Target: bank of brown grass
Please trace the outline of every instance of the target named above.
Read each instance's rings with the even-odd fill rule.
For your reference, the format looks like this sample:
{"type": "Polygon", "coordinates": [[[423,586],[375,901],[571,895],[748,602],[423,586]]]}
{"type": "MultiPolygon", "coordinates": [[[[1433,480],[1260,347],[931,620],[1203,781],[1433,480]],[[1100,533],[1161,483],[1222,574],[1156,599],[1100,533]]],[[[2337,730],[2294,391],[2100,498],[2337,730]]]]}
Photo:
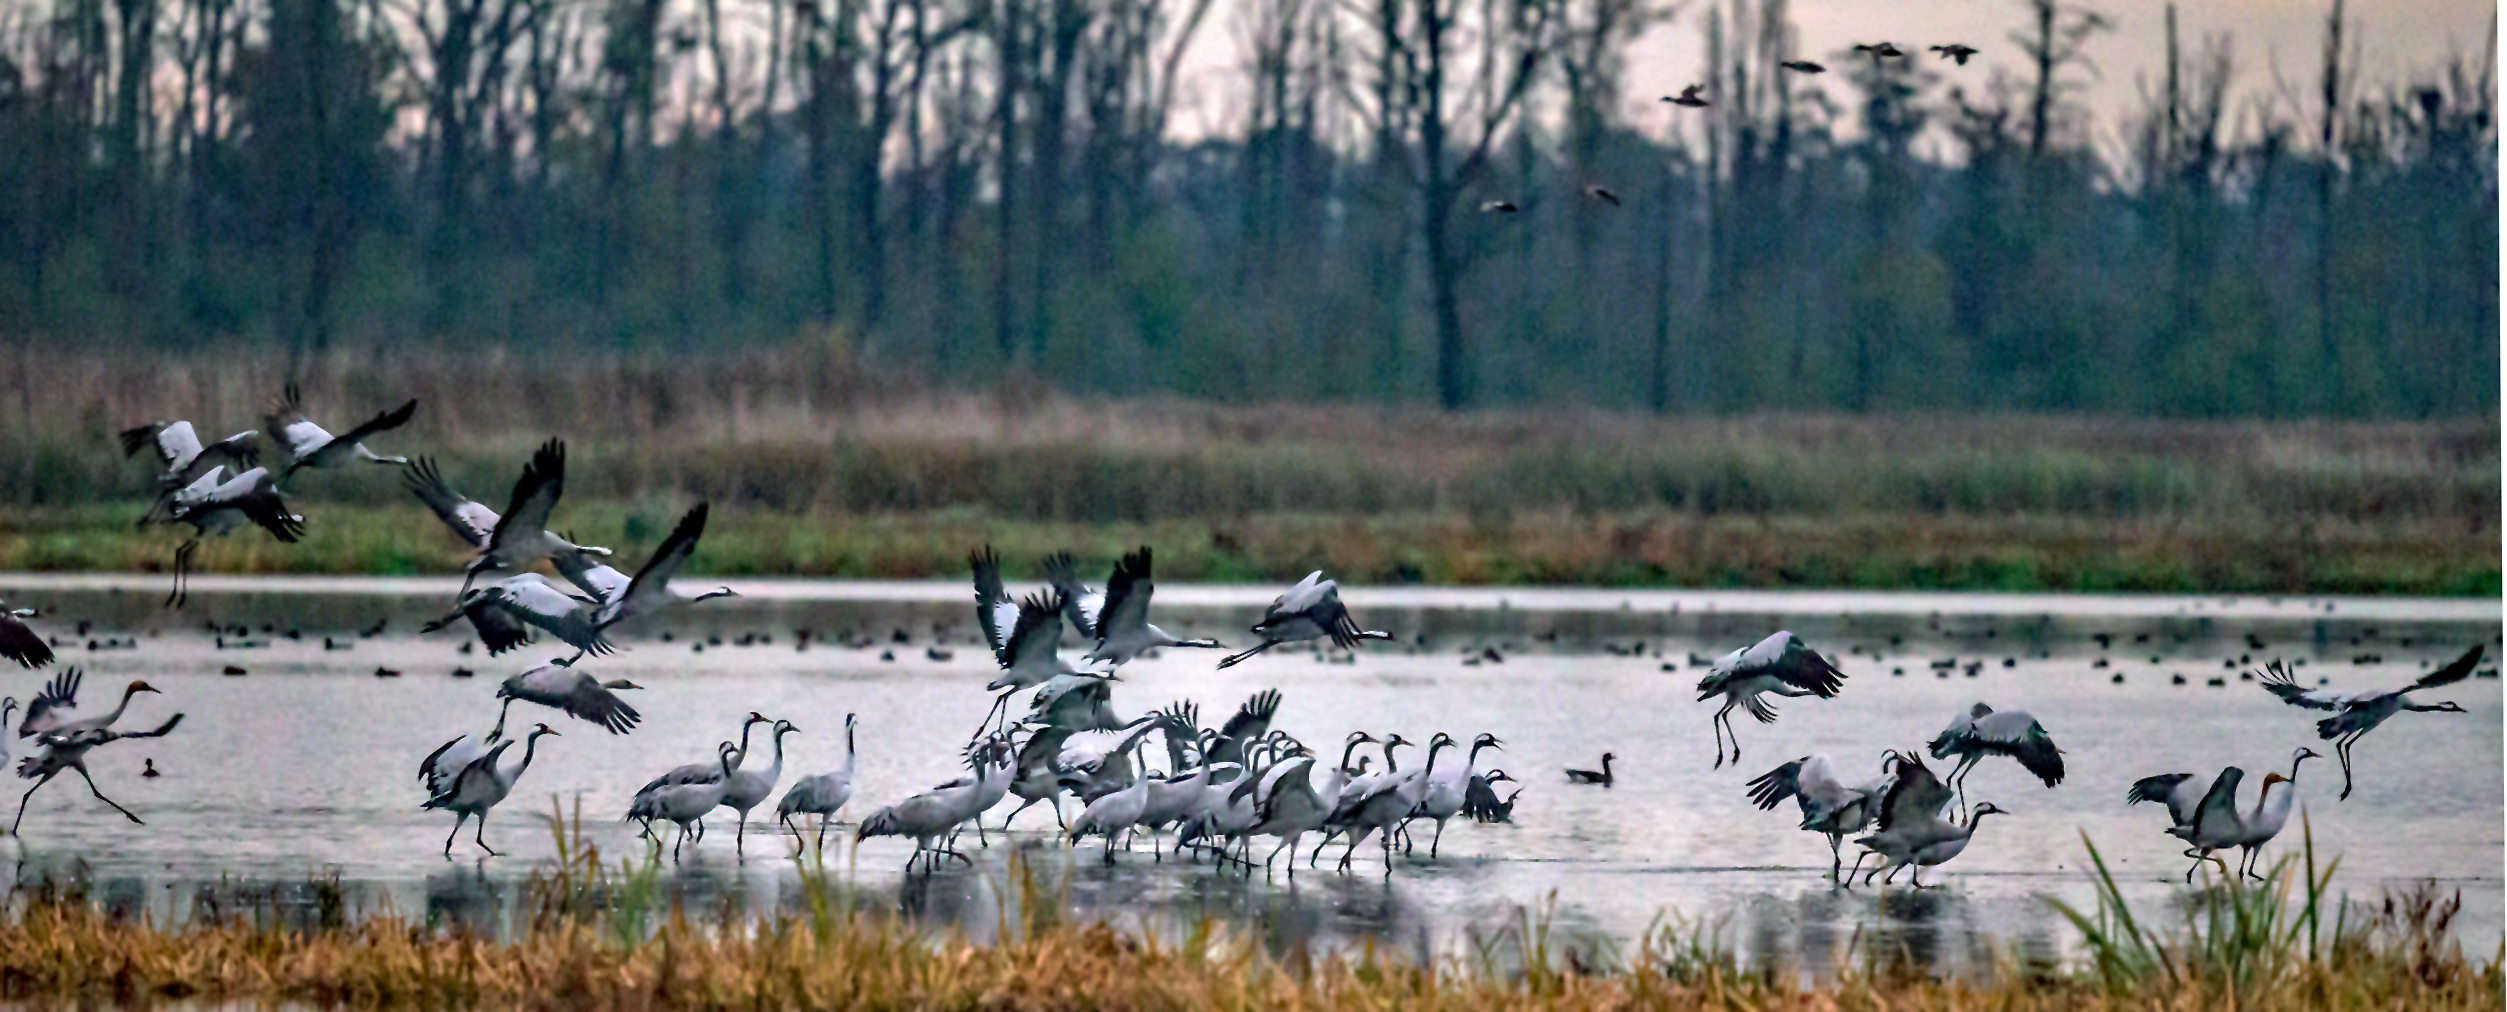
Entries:
{"type": "MultiPolygon", "coordinates": [[[[374,440],[383,452],[437,455],[455,486],[499,507],[530,448],[551,435],[570,440],[569,484],[559,523],[588,536],[646,544],[693,500],[714,501],[716,522],[696,565],[719,572],[854,576],[947,573],[980,540],[1080,548],[1102,560],[1143,539],[1159,545],[1162,576],[1217,579],[1289,579],[1319,565],[1360,580],[1691,585],[2497,593],[2501,448],[2495,419],[2370,424],[2211,422],[2010,416],[1660,418],[1569,409],[1448,414],[1422,408],[1075,400],[1015,385],[975,393],[932,390],[861,365],[838,343],[798,343],[701,356],[536,357],[505,352],[325,356],[303,371],[309,410],[335,430],[410,396],[422,404],[410,427],[374,440]]],[[[171,356],[143,362],[71,355],[42,361],[43,381],[16,385],[0,468],[0,568],[145,568],[165,550],[124,530],[147,491],[147,466],[119,458],[111,434],[150,419],[190,418],[209,436],[252,428],[283,379],[284,361],[171,356]]],[[[453,551],[384,468],[298,476],[290,492],[314,531],[306,547],[208,552],[210,569],[366,572],[439,571],[453,551]]]]}
{"type": "Polygon", "coordinates": [[[800,898],[768,918],[664,910],[659,862],[607,866],[570,823],[550,817],[560,856],[532,879],[510,938],[498,940],[385,915],[354,922],[330,913],[293,928],[232,916],[173,929],[107,915],[75,893],[40,890],[0,927],[0,998],[21,1002],[142,1004],[160,1000],[438,1008],[521,1007],[669,1009],[1420,1009],[1424,1010],[1797,1009],[2153,1010],[2452,1009],[2487,1012],[2503,1007],[2500,960],[2468,961],[2453,936],[2454,904],[2428,888],[2391,900],[2354,922],[2328,891],[2332,869],[2284,860],[2267,886],[2224,885],[2189,894],[2181,932],[2135,922],[2104,875],[2097,913],[2070,911],[2088,955],[2078,966],[1998,964],[1975,976],[1938,978],[1886,951],[1867,950],[1816,983],[1784,968],[1747,968],[1699,934],[1659,928],[1626,949],[1556,934],[1546,914],[1522,913],[1512,927],[1476,940],[1469,954],[1424,962],[1378,949],[1276,952],[1208,920],[1174,938],[1063,918],[1068,896],[1015,856],[996,888],[1006,903],[994,942],[919,930],[890,913],[862,911],[848,889],[814,860],[800,861],[800,898]]]}

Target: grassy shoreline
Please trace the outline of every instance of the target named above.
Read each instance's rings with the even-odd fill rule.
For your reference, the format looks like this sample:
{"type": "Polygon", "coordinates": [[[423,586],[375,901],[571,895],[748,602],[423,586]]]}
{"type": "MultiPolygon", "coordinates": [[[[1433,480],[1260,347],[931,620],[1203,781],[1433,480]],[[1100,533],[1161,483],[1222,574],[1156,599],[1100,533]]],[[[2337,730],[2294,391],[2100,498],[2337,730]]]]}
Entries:
{"type": "Polygon", "coordinates": [[[824,865],[799,860],[800,893],[769,916],[692,915],[673,904],[658,862],[609,864],[551,819],[561,856],[530,878],[507,938],[495,939],[387,914],[356,920],[318,902],[313,917],[252,919],[241,912],[172,929],[106,913],[80,891],[40,887],[15,898],[0,925],[0,1000],[74,1005],[182,1002],[312,1003],[373,1008],[528,1007],[675,1009],[832,1008],[1001,1009],[1543,1009],[1721,1008],[2149,1010],[2444,1009],[2491,1012],[2504,1006],[2500,959],[2467,960],[2451,928],[2455,905],[2427,888],[2361,908],[2328,893],[2332,869],[2284,858],[2267,885],[2218,885],[2187,893],[2181,924],[2135,919],[2105,878],[2094,912],[2057,908],[2081,934],[2082,956],[2061,965],[2001,960],[1980,977],[1943,979],[1895,954],[1860,944],[1838,972],[1813,982],[1774,966],[1746,966],[1701,932],[1659,927],[1626,947],[1554,930],[1548,916],[1528,910],[1460,955],[1426,960],[1370,945],[1352,951],[1270,950],[1255,934],[1205,920],[1172,937],[1064,917],[1067,884],[1018,859],[993,886],[1006,901],[993,943],[919,929],[889,912],[872,911],[824,865]]]}
{"type": "MultiPolygon", "coordinates": [[[[838,347],[801,344],[695,356],[595,355],[558,364],[498,352],[322,356],[303,371],[308,411],[335,429],[413,395],[421,406],[411,425],[371,440],[380,452],[437,456],[453,486],[499,508],[531,447],[552,436],[569,440],[568,485],[554,525],[637,559],[696,500],[712,501],[715,518],[693,568],[728,575],[911,577],[956,574],[968,549],[992,541],[1015,566],[1066,546],[1100,564],[1136,543],[1155,544],[1168,579],[1270,582],[1322,567],[1354,582],[2469,595],[2500,594],[2501,440],[2496,418],[2371,423],[2175,421],[2002,415],[1659,417],[1569,409],[1448,414],[1420,408],[1072,399],[1014,385],[983,392],[938,392],[868,371],[838,347]]],[[[122,459],[112,434],[148,420],[188,418],[213,436],[252,427],[281,379],[277,361],[171,356],[137,364],[69,355],[1,408],[0,494],[0,569],[145,571],[164,566],[177,532],[130,529],[149,493],[149,462],[122,459]]],[[[449,572],[462,554],[387,468],[360,465],[293,478],[289,505],[309,517],[306,543],[286,549],[248,532],[202,553],[210,572],[390,573],[449,572]]]]}
{"type": "MultiPolygon", "coordinates": [[[[968,511],[864,516],[746,512],[716,506],[705,542],[687,571],[698,575],[906,579],[961,575],[969,547],[994,543],[1016,570],[1032,570],[1046,552],[1073,549],[1093,571],[1137,543],[1156,546],[1160,577],[1174,581],[1263,583],[1292,580],[1317,567],[1351,583],[1729,588],[1814,588],[2197,593],[2327,593],[2494,597],[2502,590],[2495,535],[2444,524],[2345,524],[2278,532],[2230,525],[2101,522],[2077,518],[1892,516],[1715,518],[1669,513],[1587,516],[1555,511],[1485,521],[1449,516],[1259,516],[1228,520],[1092,523],[994,519],[968,511]]],[[[242,535],[216,542],[199,557],[203,572],[405,576],[456,572],[468,554],[414,503],[313,513],[305,539],[294,547],[242,535]]],[[[0,572],[161,572],[169,565],[176,532],[133,530],[137,506],[23,510],[0,529],[0,572]]],[[[611,545],[636,562],[673,515],[666,506],[568,503],[569,530],[587,543],[611,545]]]]}

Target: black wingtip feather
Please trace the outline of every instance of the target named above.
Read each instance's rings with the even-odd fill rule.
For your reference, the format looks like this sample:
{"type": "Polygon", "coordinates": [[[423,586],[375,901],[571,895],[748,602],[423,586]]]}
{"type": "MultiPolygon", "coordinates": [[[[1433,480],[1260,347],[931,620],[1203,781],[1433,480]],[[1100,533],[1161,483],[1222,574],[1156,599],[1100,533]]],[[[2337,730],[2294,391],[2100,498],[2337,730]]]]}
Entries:
{"type": "Polygon", "coordinates": [[[162,430],[162,425],[151,424],[124,430],[119,433],[120,444],[126,457],[134,456],[141,450],[150,446],[158,432],[162,430]]]}

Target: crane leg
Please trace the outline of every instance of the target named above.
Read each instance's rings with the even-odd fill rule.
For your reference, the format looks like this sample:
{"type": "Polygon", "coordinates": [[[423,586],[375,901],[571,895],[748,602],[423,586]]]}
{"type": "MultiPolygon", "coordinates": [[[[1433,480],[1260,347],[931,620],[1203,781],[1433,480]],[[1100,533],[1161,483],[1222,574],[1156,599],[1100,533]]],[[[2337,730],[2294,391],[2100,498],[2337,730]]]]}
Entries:
{"type": "Polygon", "coordinates": [[[1842,871],[1841,846],[1841,836],[1836,834],[1828,834],[1831,843],[1832,855],[1832,870],[1830,878],[1836,881],[1842,871]]]}
{"type": "Polygon", "coordinates": [[[2337,797],[2337,802],[2349,802],[2349,769],[2349,746],[2367,731],[2353,731],[2341,741],[2334,741],[2334,754],[2342,757],[2342,797],[2337,797]]]}
{"type": "Polygon", "coordinates": [[[487,851],[490,856],[500,856],[498,852],[484,842],[484,829],[487,813],[482,811],[477,818],[474,833],[474,840],[480,848],[487,851]]]}
{"type": "Polygon", "coordinates": [[[1728,702],[1725,707],[1717,712],[1709,722],[1715,736],[1717,755],[1714,767],[1719,769],[1724,762],[1723,733],[1723,721],[1730,708],[1728,702]]]}
{"type": "Polygon", "coordinates": [[[1363,841],[1364,835],[1352,835],[1338,867],[1341,872],[1345,873],[1349,871],[1351,866],[1351,860],[1355,847],[1363,841]]]}
{"type": "Polygon", "coordinates": [[[1853,887],[1853,880],[1860,869],[1862,863],[1870,852],[1859,852],[1856,864],[1845,871],[1840,881],[1841,886],[1849,889],[1853,887]]]}
{"type": "Polygon", "coordinates": [[[456,812],[456,825],[448,836],[442,854],[449,859],[450,855],[450,848],[457,839],[458,833],[468,818],[468,813],[456,812]]]}
{"type": "MultiPolygon", "coordinates": [[[[77,769],[95,797],[114,809],[135,824],[145,824],[141,819],[106,796],[97,787],[83,765],[72,767],[77,769]]],[[[484,813],[480,818],[484,820],[484,813]]]]}
{"type": "Polygon", "coordinates": [[[736,860],[744,860],[744,849],[746,812],[739,812],[739,820],[735,832],[735,850],[736,860]]]}
{"type": "Polygon", "coordinates": [[[824,833],[828,825],[834,821],[831,816],[821,816],[817,832],[816,847],[819,853],[823,855],[824,847],[824,833]]]}
{"type": "Polygon", "coordinates": [[[1441,835],[1447,821],[1439,818],[1435,835],[1432,840],[1431,855],[1432,860],[1438,856],[1438,851],[1441,844],[1441,835]]]}

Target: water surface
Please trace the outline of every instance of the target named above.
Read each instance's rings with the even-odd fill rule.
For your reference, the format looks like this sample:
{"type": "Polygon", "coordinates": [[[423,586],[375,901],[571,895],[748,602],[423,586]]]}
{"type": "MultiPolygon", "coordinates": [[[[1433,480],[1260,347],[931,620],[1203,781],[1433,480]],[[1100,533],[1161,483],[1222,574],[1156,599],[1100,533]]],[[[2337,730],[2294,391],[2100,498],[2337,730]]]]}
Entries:
{"type": "MultiPolygon", "coordinates": [[[[1129,851],[1107,867],[1095,842],[1061,849],[1041,807],[964,869],[905,879],[906,843],[879,839],[829,855],[869,900],[984,934],[994,922],[1004,853],[1021,847],[1059,878],[1078,912],[1169,924],[1219,915],[1280,944],[1374,939],[1439,952],[1552,898],[1560,926],[1624,943],[1666,917],[1704,925],[1750,956],[1825,966],[1859,935],[1953,971],[2004,953],[2048,957],[2070,943],[2043,897],[2087,901],[2082,833],[2096,840],[2134,900],[2155,911],[2177,899],[2185,865],[2158,809],[2121,802],[2138,776],[2242,765],[2253,783],[2314,737],[2311,718],[2240,678],[2241,670],[2284,656],[2338,689],[2402,684],[2500,630],[2497,602],[2376,599],[1714,593],[1355,588],[1346,595],[1362,621],[1403,637],[1348,658],[1285,650],[1221,672],[1208,652],[1176,651],[1126,667],[1115,706],[1126,715],[1191,698],[1213,726],[1252,692],[1277,687],[1285,697],[1276,725],[1325,750],[1351,731],[1500,735],[1508,747],[1483,759],[1528,781],[1511,825],[1449,825],[1435,861],[1421,848],[1386,871],[1370,847],[1347,876],[1328,869],[1246,874],[1129,851]],[[1924,892],[1833,889],[1824,838],[1795,830],[1793,808],[1762,814],[1742,798],[1749,777],[1813,751],[1874,774],[1882,748],[1916,748],[1976,700],[2032,711],[2067,751],[2068,780],[2049,790],[2009,761],[1989,761],[1970,779],[1970,797],[2008,808],[1924,892]],[[1785,700],[1776,725],[1741,722],[1743,761],[1715,770],[1708,704],[1694,701],[1696,662],[1782,626],[1800,631],[1850,675],[1837,700],[1785,700]],[[1567,785],[1560,769],[1593,765],[1604,750],[1619,756],[1614,789],[1567,785]]],[[[417,761],[450,737],[494,722],[496,680],[560,652],[549,643],[494,659],[450,633],[415,634],[453,585],[443,580],[200,579],[189,609],[166,613],[152,579],[0,576],[0,597],[47,610],[39,624],[88,675],[84,704],[109,707],[123,681],[141,676],[165,691],[132,704],[133,727],[187,714],[172,738],[109,746],[90,762],[101,788],[148,821],[134,827],[66,779],[33,798],[20,839],[0,843],[25,880],[81,873],[110,901],[186,916],[210,883],[299,884],[336,873],[358,905],[491,924],[510,908],[518,880],[554,853],[540,812],[581,803],[589,836],[610,855],[642,852],[617,816],[635,787],[666,768],[706,757],[752,708],[796,722],[785,777],[837,768],[845,713],[860,714],[860,787],[846,821],[953,775],[957,749],[988,708],[989,658],[974,645],[965,590],[955,585],[735,582],[746,597],[682,611],[629,635],[618,656],[585,663],[599,676],[633,678],[645,723],[626,737],[522,705],[513,730],[543,718],[557,728],[486,833],[506,856],[484,860],[465,830],[449,861],[440,854],[451,817],[418,810],[417,761]]],[[[2502,807],[2500,682],[2481,677],[2432,694],[2471,712],[2402,715],[2360,743],[2356,794],[2338,803],[2339,769],[2310,761],[2299,787],[2320,854],[2342,856],[2341,885],[2365,898],[2428,878],[2464,892],[2466,941],[2483,950],[2501,938],[2502,807]]],[[[671,880],[695,910],[727,898],[760,910],[788,901],[796,885],[787,842],[757,820],[737,861],[728,811],[671,880]]],[[[1230,638],[1272,591],[1171,586],[1158,595],[1168,629],[1230,638]]],[[[0,689],[26,699],[41,678],[22,672],[0,689]]]]}

